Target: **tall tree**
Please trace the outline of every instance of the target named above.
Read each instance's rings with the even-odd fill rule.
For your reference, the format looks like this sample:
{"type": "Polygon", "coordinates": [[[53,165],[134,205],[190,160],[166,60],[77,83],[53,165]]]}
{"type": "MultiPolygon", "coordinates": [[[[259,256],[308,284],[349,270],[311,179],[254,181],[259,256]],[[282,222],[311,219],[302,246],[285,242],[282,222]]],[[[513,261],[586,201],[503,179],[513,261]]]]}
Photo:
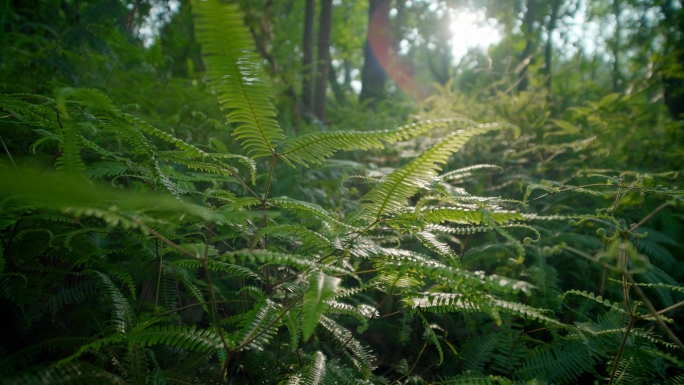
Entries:
{"type": "Polygon", "coordinates": [[[326,87],[328,79],[328,74],[330,67],[330,48],[331,38],[332,16],[332,0],[322,0],[319,22],[319,29],[317,49],[317,73],[315,82],[314,99],[314,114],[319,120],[324,122],[326,119],[326,87]]]}
{"type": "Polygon", "coordinates": [[[622,17],[622,5],[620,0],[613,0],[613,7],[615,15],[616,23],[615,35],[613,45],[614,57],[612,77],[613,91],[616,92],[620,92],[622,87],[621,72],[621,48],[621,35],[623,30],[621,21],[622,17]]]}
{"type": "Polygon", "coordinates": [[[537,38],[534,36],[535,32],[534,23],[536,19],[538,4],[538,0],[527,0],[524,20],[526,43],[524,50],[521,56],[521,61],[522,68],[520,74],[518,86],[518,91],[524,91],[527,89],[529,82],[529,65],[532,60],[533,54],[536,49],[537,38]]]}
{"type": "Polygon", "coordinates": [[[676,7],[672,1],[664,1],[661,6],[661,10],[664,16],[663,22],[666,32],[665,52],[666,62],[663,67],[663,72],[664,100],[673,119],[678,120],[684,119],[684,78],[681,74],[682,69],[684,69],[684,51],[682,48],[684,29],[684,9],[676,7]]]}
{"type": "Polygon", "coordinates": [[[303,50],[302,73],[303,78],[302,85],[302,101],[305,109],[309,111],[313,111],[313,97],[314,93],[313,80],[315,72],[314,57],[315,34],[314,33],[315,9],[315,0],[305,0],[304,30],[303,35],[303,50]]]}
{"type": "Polygon", "coordinates": [[[553,0],[552,8],[549,22],[548,27],[548,35],[545,50],[545,67],[544,71],[546,78],[546,86],[550,95],[551,92],[552,80],[552,66],[553,44],[553,33],[556,28],[557,24],[558,16],[559,11],[562,0],[553,0]]]}
{"type": "MultiPolygon", "coordinates": [[[[362,88],[359,101],[363,102],[368,100],[371,108],[375,108],[375,103],[384,96],[384,87],[387,77],[385,72],[376,55],[370,42],[370,37],[374,34],[386,34],[390,32],[389,13],[389,0],[369,0],[369,9],[368,36],[364,50],[364,63],[362,73],[362,88]]],[[[389,47],[377,47],[380,49],[386,49],[389,47]]]]}

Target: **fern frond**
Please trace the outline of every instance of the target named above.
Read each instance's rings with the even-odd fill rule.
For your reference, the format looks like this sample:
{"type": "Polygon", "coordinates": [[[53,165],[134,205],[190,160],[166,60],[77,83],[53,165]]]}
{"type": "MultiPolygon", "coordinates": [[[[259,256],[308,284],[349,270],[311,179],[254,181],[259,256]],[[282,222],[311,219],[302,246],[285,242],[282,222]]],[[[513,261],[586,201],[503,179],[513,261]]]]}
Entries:
{"type": "Polygon", "coordinates": [[[553,383],[565,384],[566,383],[574,383],[583,373],[588,372],[593,373],[595,361],[588,348],[581,340],[567,340],[563,342],[562,347],[556,344],[551,347],[543,348],[532,353],[532,355],[522,363],[515,373],[516,375],[526,379],[537,378],[544,378],[553,383]]]}
{"type": "Polygon", "coordinates": [[[641,227],[638,232],[640,236],[647,236],[646,239],[659,244],[664,244],[680,248],[683,246],[677,242],[667,235],[653,229],[648,228],[644,227],[641,227]]]}
{"type": "Polygon", "coordinates": [[[483,372],[486,364],[490,361],[496,345],[498,343],[499,333],[494,332],[490,332],[481,336],[471,336],[463,348],[461,354],[464,360],[464,368],[469,371],[478,372],[483,372]]]}
{"type": "Polygon", "coordinates": [[[326,311],[329,306],[327,301],[333,298],[339,287],[341,280],[340,278],[330,277],[319,271],[311,275],[309,279],[309,288],[305,294],[302,309],[302,331],[304,342],[307,342],[316,327],[321,316],[326,311]]]}
{"type": "Polygon", "coordinates": [[[304,374],[301,384],[304,385],[316,385],[320,384],[323,380],[325,376],[326,372],[326,358],[324,354],[320,351],[316,351],[314,355],[314,361],[307,369],[304,374]]]}
{"type": "Polygon", "coordinates": [[[3,378],[3,385],[61,384],[86,385],[96,384],[109,385],[126,385],[128,382],[116,375],[108,372],[102,368],[93,365],[86,362],[73,362],[67,364],[34,369],[33,373],[28,373],[11,378],[3,378]]]}
{"type": "Polygon", "coordinates": [[[55,163],[55,169],[58,176],[63,176],[67,175],[72,176],[77,176],[82,174],[86,169],[85,165],[80,155],[80,140],[75,128],[69,121],[65,121],[63,126],[60,130],[60,150],[62,155],[58,157],[55,163]]]}
{"type": "Polygon", "coordinates": [[[200,157],[200,158],[208,156],[205,152],[194,146],[167,133],[132,115],[122,113],[121,115],[124,120],[134,128],[150,135],[154,136],[174,145],[174,146],[183,151],[183,154],[188,157],[200,157]]]}
{"type": "Polygon", "coordinates": [[[638,286],[652,288],[661,288],[670,290],[682,293],[684,293],[684,286],[672,285],[661,283],[636,283],[638,286]]]}
{"type": "Polygon", "coordinates": [[[157,148],[147,139],[139,129],[130,125],[125,119],[123,114],[115,105],[112,100],[103,94],[96,90],[87,88],[71,88],[67,87],[59,90],[56,101],[59,109],[67,117],[69,116],[66,107],[67,100],[71,100],[88,109],[87,117],[94,118],[105,129],[114,132],[122,139],[131,145],[133,154],[142,155],[153,155],[157,148]]]}
{"type": "Polygon", "coordinates": [[[277,235],[282,235],[295,236],[303,240],[305,247],[314,247],[318,249],[330,246],[331,242],[325,237],[316,231],[310,230],[302,226],[294,225],[277,225],[261,228],[255,239],[261,239],[264,234],[277,235]]]}
{"type": "Polygon", "coordinates": [[[276,112],[271,100],[272,92],[265,80],[260,60],[255,56],[253,39],[243,24],[239,9],[236,4],[222,4],[215,0],[193,1],[192,6],[195,19],[195,30],[197,39],[201,45],[210,85],[216,90],[221,107],[228,110],[227,123],[236,125],[233,134],[239,140],[252,157],[275,155],[275,145],[285,137],[275,118],[276,112]]]}
{"type": "Polygon", "coordinates": [[[269,300],[264,300],[256,304],[253,309],[248,312],[240,324],[240,329],[236,335],[232,338],[235,348],[240,347],[262,351],[268,345],[275,334],[280,324],[277,320],[279,306],[269,300]]]}
{"type": "Polygon", "coordinates": [[[628,314],[619,304],[610,302],[608,299],[604,299],[600,296],[595,296],[594,292],[581,291],[572,289],[563,293],[560,297],[561,300],[564,300],[567,295],[571,294],[583,297],[605,306],[619,313],[628,314]]]}
{"type": "Polygon", "coordinates": [[[188,328],[177,326],[158,326],[153,328],[132,332],[126,335],[126,341],[129,343],[138,343],[144,346],[160,345],[164,345],[179,349],[189,350],[199,352],[206,352],[222,348],[223,346],[219,335],[214,329],[201,329],[197,330],[195,326],[188,328]]]}
{"type": "Polygon", "coordinates": [[[480,304],[487,304],[487,301],[479,296],[472,298],[463,294],[451,293],[430,293],[426,292],[420,297],[414,297],[406,300],[408,305],[414,308],[420,308],[426,311],[431,312],[445,313],[457,311],[460,312],[477,312],[482,311],[480,304]]]}
{"type": "Polygon", "coordinates": [[[291,164],[297,163],[307,167],[311,164],[322,164],[328,158],[338,151],[367,150],[374,148],[380,149],[384,148],[383,142],[390,144],[415,137],[436,129],[448,127],[458,124],[466,126],[477,126],[475,122],[465,119],[437,119],[414,123],[393,130],[361,131],[318,132],[305,135],[299,138],[293,138],[283,144],[284,148],[280,153],[284,160],[291,164]]]}
{"type": "Polygon", "coordinates": [[[44,340],[39,343],[29,346],[3,356],[0,360],[0,374],[5,374],[11,371],[18,364],[24,364],[31,361],[33,357],[41,353],[46,350],[55,355],[54,351],[72,351],[80,347],[93,341],[93,338],[83,337],[64,337],[44,340]]]}
{"type": "MultiPolygon", "coordinates": [[[[468,372],[468,373],[456,376],[447,377],[442,379],[435,384],[439,385],[513,385],[513,382],[505,378],[497,376],[481,374],[476,372],[468,372]]],[[[542,383],[537,381],[533,381],[531,382],[526,382],[523,384],[536,385],[542,385],[542,383]]],[[[519,385],[519,382],[514,383],[519,385]]]]}
{"type": "Polygon", "coordinates": [[[438,365],[441,365],[444,359],[444,354],[440,343],[433,329],[433,327],[427,320],[419,310],[415,310],[415,313],[418,314],[421,320],[424,327],[425,339],[434,345],[436,348],[440,357],[438,365]]]}
{"type": "Polygon", "coordinates": [[[62,365],[71,362],[87,352],[92,351],[98,352],[102,347],[122,343],[135,344],[139,344],[143,346],[162,345],[166,345],[174,348],[201,352],[205,352],[222,348],[223,345],[219,334],[212,329],[204,329],[196,330],[195,326],[188,328],[177,326],[158,326],[152,328],[132,331],[126,334],[115,334],[93,342],[83,345],[75,352],[70,356],[59,361],[57,365],[62,365]]]}
{"type": "MultiPolygon", "coordinates": [[[[229,274],[245,278],[251,278],[257,281],[261,281],[262,279],[260,275],[255,273],[246,267],[241,266],[218,261],[207,261],[207,266],[210,271],[223,271],[229,274]]],[[[197,260],[187,259],[185,260],[177,260],[172,262],[172,265],[186,267],[203,268],[203,261],[197,260]]]]}
{"type": "Polygon", "coordinates": [[[459,130],[445,137],[408,164],[396,170],[386,177],[384,181],[376,186],[362,198],[362,204],[352,218],[371,221],[377,221],[385,215],[398,212],[408,205],[407,200],[421,188],[428,185],[436,176],[441,164],[446,164],[450,156],[461,148],[472,136],[511,127],[499,124],[483,124],[464,130],[459,130]]]}
{"type": "Polygon", "coordinates": [[[262,263],[282,264],[284,265],[289,264],[301,268],[310,268],[319,269],[323,271],[338,274],[342,274],[354,276],[353,272],[332,265],[322,264],[294,255],[263,250],[240,250],[224,254],[219,258],[234,263],[237,256],[238,257],[254,262],[256,260],[262,263]]]}
{"type": "Polygon", "coordinates": [[[510,279],[495,275],[485,275],[483,271],[472,272],[458,268],[454,268],[448,267],[436,261],[423,257],[419,254],[401,250],[397,250],[391,253],[387,248],[383,254],[387,261],[382,264],[390,270],[396,270],[405,272],[412,268],[426,275],[449,282],[460,284],[464,283],[473,287],[479,287],[490,290],[495,290],[505,292],[518,293],[521,291],[530,296],[533,286],[526,282],[510,279]]]}
{"type": "Polygon", "coordinates": [[[469,176],[472,174],[472,171],[484,169],[497,169],[503,171],[503,167],[496,165],[484,164],[480,164],[454,170],[448,172],[440,175],[439,178],[444,181],[450,181],[459,180],[469,176]]]}
{"type": "Polygon", "coordinates": [[[128,301],[113,283],[109,277],[102,273],[96,271],[92,272],[99,277],[102,288],[108,295],[112,308],[112,321],[116,328],[118,333],[124,334],[131,330],[135,325],[135,315],[128,301]]]}
{"type": "Polygon", "coordinates": [[[358,230],[356,228],[338,220],[332,217],[329,212],[320,206],[313,203],[296,200],[286,197],[276,197],[268,200],[268,204],[276,207],[280,207],[288,210],[298,215],[305,217],[312,217],[332,225],[342,227],[351,230],[358,230]]]}
{"type": "Polygon", "coordinates": [[[374,368],[372,364],[373,358],[367,348],[364,348],[358,340],[354,338],[351,332],[326,316],[321,316],[320,321],[320,325],[331,334],[339,345],[339,348],[345,352],[349,351],[354,359],[352,361],[355,367],[366,379],[370,377],[371,373],[374,368]]]}
{"type": "Polygon", "coordinates": [[[110,177],[117,176],[121,175],[129,171],[129,168],[124,164],[118,162],[108,161],[103,162],[99,162],[93,163],[89,165],[84,173],[86,177],[91,178],[98,178],[106,176],[110,177]]]}
{"type": "Polygon", "coordinates": [[[443,257],[450,263],[452,267],[458,267],[460,264],[460,260],[459,256],[455,253],[447,243],[439,241],[437,237],[433,234],[424,230],[423,232],[418,232],[415,234],[417,239],[421,241],[424,246],[443,257]]]}

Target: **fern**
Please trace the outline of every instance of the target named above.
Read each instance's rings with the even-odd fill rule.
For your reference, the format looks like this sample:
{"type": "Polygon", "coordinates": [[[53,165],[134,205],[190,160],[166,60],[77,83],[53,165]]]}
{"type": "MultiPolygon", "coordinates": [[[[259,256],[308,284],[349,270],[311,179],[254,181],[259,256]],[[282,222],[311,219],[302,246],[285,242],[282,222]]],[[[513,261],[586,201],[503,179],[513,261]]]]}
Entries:
{"type": "Polygon", "coordinates": [[[556,383],[572,383],[584,373],[593,371],[593,366],[595,362],[587,347],[582,341],[576,340],[566,340],[562,346],[555,346],[533,352],[531,356],[523,362],[519,369],[515,372],[517,376],[529,379],[533,377],[540,378],[546,378],[548,381],[556,383]]]}
{"type": "Polygon", "coordinates": [[[445,164],[451,154],[457,151],[473,136],[508,127],[496,124],[484,124],[465,130],[459,130],[448,135],[418,157],[406,165],[388,175],[384,181],[376,186],[361,199],[363,203],[352,217],[359,220],[376,221],[385,215],[395,213],[407,206],[407,200],[417,192],[419,188],[427,185],[436,175],[440,164],[445,164]]]}
{"type": "Polygon", "coordinates": [[[434,121],[430,120],[403,126],[393,130],[373,131],[354,131],[324,132],[308,134],[299,138],[290,139],[283,144],[284,148],[280,153],[284,160],[292,164],[297,163],[308,167],[311,164],[322,164],[328,158],[338,151],[349,151],[358,149],[367,150],[374,148],[384,149],[383,141],[389,144],[415,137],[440,128],[444,128],[456,125],[477,126],[475,122],[465,119],[440,119],[434,121]]]}
{"type": "Polygon", "coordinates": [[[276,329],[279,325],[277,315],[278,306],[269,300],[261,301],[249,312],[248,311],[240,325],[240,330],[232,339],[235,348],[240,348],[253,349],[261,351],[269,344],[276,332],[276,329]]]}
{"type": "Polygon", "coordinates": [[[275,145],[285,137],[275,119],[275,110],[270,100],[271,96],[270,87],[266,84],[259,61],[253,53],[253,43],[240,17],[237,7],[232,4],[221,4],[215,0],[193,2],[193,11],[196,21],[196,36],[202,47],[209,82],[218,94],[218,98],[223,108],[228,109],[227,122],[236,126],[233,135],[242,142],[243,146],[254,157],[275,155],[275,145]]]}
{"type": "Polygon", "coordinates": [[[61,383],[79,385],[87,385],[96,383],[106,385],[123,385],[128,383],[124,379],[101,368],[85,362],[74,362],[68,364],[45,368],[38,369],[35,373],[28,373],[3,380],[3,384],[11,385],[15,384],[19,385],[44,384],[56,384],[61,383]]]}
{"type": "Polygon", "coordinates": [[[373,358],[367,348],[363,347],[353,336],[351,332],[338,324],[331,319],[323,315],[320,319],[320,324],[324,329],[328,331],[338,344],[338,349],[350,354],[353,359],[352,361],[357,370],[362,374],[364,378],[369,378],[373,369],[373,358]]]}
{"type": "Polygon", "coordinates": [[[319,271],[318,273],[312,274],[309,282],[310,286],[304,297],[302,309],[302,331],[304,342],[308,341],[318,323],[321,316],[326,310],[329,305],[326,303],[329,299],[333,298],[338,288],[340,282],[340,278],[329,277],[319,271]]]}

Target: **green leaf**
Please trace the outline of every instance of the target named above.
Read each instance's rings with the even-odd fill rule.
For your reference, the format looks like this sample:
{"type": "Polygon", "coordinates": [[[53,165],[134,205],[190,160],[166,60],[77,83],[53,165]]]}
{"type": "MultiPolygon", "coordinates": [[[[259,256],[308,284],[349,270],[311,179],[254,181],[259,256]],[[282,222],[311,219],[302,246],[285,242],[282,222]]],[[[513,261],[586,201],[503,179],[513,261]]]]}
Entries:
{"type": "Polygon", "coordinates": [[[243,22],[238,6],[234,4],[223,4],[215,0],[194,0],[192,4],[195,21],[195,31],[197,39],[201,45],[209,84],[216,90],[219,102],[223,108],[228,110],[227,122],[235,127],[233,134],[242,144],[252,157],[275,155],[274,146],[283,139],[284,135],[275,118],[276,112],[271,100],[273,92],[265,80],[261,62],[254,52],[254,42],[243,22]]]}
{"type": "Polygon", "coordinates": [[[448,135],[409,163],[388,175],[383,182],[377,185],[361,199],[363,203],[352,217],[356,219],[371,221],[377,221],[385,215],[398,212],[408,205],[408,199],[414,195],[420,188],[427,186],[433,181],[441,169],[438,165],[447,163],[450,156],[464,146],[467,141],[474,136],[492,131],[515,127],[496,123],[480,125],[466,129],[458,130],[448,135]]]}
{"type": "Polygon", "coordinates": [[[321,315],[325,313],[329,305],[326,302],[334,297],[339,287],[341,280],[340,278],[326,276],[324,273],[319,271],[315,273],[310,277],[309,282],[310,286],[304,297],[302,313],[302,328],[303,338],[305,342],[309,339],[317,325],[321,315]]]}

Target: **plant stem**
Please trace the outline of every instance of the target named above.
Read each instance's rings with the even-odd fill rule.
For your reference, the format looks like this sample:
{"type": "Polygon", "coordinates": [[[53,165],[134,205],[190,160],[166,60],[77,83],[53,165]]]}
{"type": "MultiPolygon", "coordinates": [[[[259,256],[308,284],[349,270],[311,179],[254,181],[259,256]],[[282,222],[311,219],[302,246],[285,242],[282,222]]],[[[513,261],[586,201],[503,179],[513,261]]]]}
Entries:
{"type": "Polygon", "coordinates": [[[630,282],[634,287],[635,290],[644,303],[644,305],[653,316],[658,324],[672,341],[676,344],[679,348],[684,349],[684,345],[674,333],[670,330],[662,319],[659,314],[655,309],[651,302],[636,283],[632,277],[628,275],[627,277],[630,282]]]}
{"type": "Polygon", "coordinates": [[[621,344],[617,353],[615,359],[611,373],[610,379],[608,385],[612,385],[622,353],[623,353],[625,345],[631,329],[635,322],[635,317],[630,316],[630,320],[625,330],[621,344]]]}
{"type": "Polygon", "coordinates": [[[632,233],[637,229],[644,224],[660,211],[671,204],[670,202],[665,202],[659,206],[650,213],[639,222],[631,228],[630,232],[632,233]]]}
{"type": "Polygon", "coordinates": [[[213,284],[211,278],[210,272],[208,268],[207,259],[208,247],[206,247],[202,262],[207,279],[208,286],[212,308],[213,316],[216,327],[225,349],[226,353],[226,362],[223,369],[220,384],[222,385],[224,381],[225,377],[225,372],[227,368],[228,360],[231,350],[225,338],[220,322],[213,284]]]}

